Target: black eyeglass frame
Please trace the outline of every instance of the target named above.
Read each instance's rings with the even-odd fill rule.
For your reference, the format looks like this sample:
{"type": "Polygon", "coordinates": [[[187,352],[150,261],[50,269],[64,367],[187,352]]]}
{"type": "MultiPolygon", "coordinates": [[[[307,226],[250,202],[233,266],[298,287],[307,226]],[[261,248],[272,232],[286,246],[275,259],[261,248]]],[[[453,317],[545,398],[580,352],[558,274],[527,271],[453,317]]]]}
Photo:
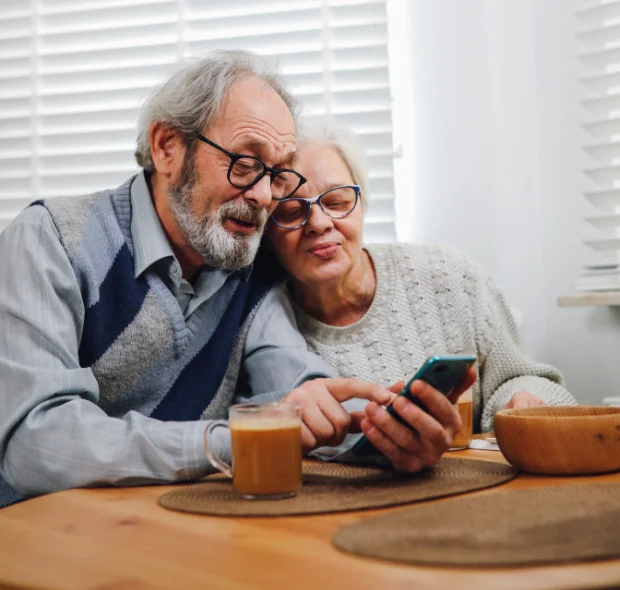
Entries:
{"type": "Polygon", "coordinates": [[[273,215],[270,216],[270,220],[277,225],[277,226],[287,230],[295,230],[304,226],[310,218],[311,214],[311,208],[313,204],[317,204],[326,215],[333,219],[343,219],[352,213],[355,209],[359,200],[361,190],[359,185],[339,185],[328,189],[320,194],[312,198],[292,197],[278,200],[278,206],[282,203],[295,200],[305,202],[309,204],[305,220],[296,226],[290,227],[284,226],[277,222],[273,215]],[[326,194],[335,190],[349,187],[355,191],[355,202],[349,211],[343,215],[337,216],[334,215],[325,210],[321,202],[321,198],[326,194]]]}
{"type": "Polygon", "coordinates": [[[281,173],[289,173],[293,174],[299,178],[299,183],[295,189],[289,194],[283,197],[271,197],[278,202],[284,199],[291,198],[300,187],[307,182],[307,179],[297,172],[291,169],[284,168],[280,169],[267,166],[263,161],[256,157],[248,155],[230,152],[221,146],[210,140],[200,133],[196,133],[196,137],[203,142],[218,150],[226,155],[230,158],[230,163],[227,174],[227,180],[233,187],[241,189],[248,189],[256,185],[268,172],[270,175],[270,184],[272,184],[276,176],[281,173]],[[234,183],[231,179],[232,170],[237,161],[241,159],[250,159],[256,161],[262,166],[263,170],[251,183],[242,185],[234,183]]]}

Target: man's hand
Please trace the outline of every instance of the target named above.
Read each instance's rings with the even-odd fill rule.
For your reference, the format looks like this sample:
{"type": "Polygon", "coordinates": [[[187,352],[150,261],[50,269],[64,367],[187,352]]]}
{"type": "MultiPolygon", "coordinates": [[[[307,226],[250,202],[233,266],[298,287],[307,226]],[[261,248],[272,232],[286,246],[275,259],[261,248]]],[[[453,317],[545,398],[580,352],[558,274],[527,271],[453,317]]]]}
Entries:
{"type": "Polygon", "coordinates": [[[361,422],[361,429],[373,445],[391,461],[395,469],[410,472],[417,472],[438,462],[442,454],[450,448],[455,435],[461,428],[462,424],[458,412],[453,405],[461,394],[472,386],[477,377],[477,370],[472,367],[461,385],[447,397],[423,381],[414,381],[410,390],[413,396],[423,402],[429,412],[427,413],[402,396],[394,400],[394,409],[415,431],[401,424],[377,403],[371,401],[366,408],[366,415],[361,422]]]}
{"type": "Polygon", "coordinates": [[[514,409],[530,407],[538,407],[548,405],[542,399],[526,391],[522,391],[514,394],[507,404],[504,407],[504,409],[514,409]]]}
{"type": "Polygon", "coordinates": [[[335,379],[316,379],[306,382],[285,397],[281,403],[294,403],[300,406],[302,415],[302,445],[305,455],[318,447],[326,445],[333,446],[340,444],[348,432],[352,421],[352,417],[340,403],[353,398],[367,399],[380,405],[388,405],[396,395],[392,392],[377,385],[355,378],[337,378],[335,379]]]}

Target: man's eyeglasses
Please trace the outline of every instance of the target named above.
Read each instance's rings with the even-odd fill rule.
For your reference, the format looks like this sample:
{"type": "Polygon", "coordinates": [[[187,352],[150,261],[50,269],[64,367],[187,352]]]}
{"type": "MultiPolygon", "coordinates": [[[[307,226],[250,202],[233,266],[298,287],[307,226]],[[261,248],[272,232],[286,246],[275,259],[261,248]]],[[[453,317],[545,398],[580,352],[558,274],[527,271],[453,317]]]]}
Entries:
{"type": "Polygon", "coordinates": [[[259,159],[248,155],[232,153],[207,138],[198,132],[195,137],[230,157],[230,164],[227,176],[229,183],[236,188],[243,189],[249,189],[260,181],[269,172],[272,195],[272,198],[278,200],[291,197],[307,180],[294,170],[270,168],[259,159]]]}
{"type": "Polygon", "coordinates": [[[304,226],[310,218],[312,205],[317,204],[325,214],[334,219],[340,219],[349,215],[356,207],[360,193],[360,187],[356,185],[344,185],[331,188],[317,196],[309,199],[296,197],[288,198],[280,201],[271,216],[272,221],[280,227],[291,230],[304,226]]]}

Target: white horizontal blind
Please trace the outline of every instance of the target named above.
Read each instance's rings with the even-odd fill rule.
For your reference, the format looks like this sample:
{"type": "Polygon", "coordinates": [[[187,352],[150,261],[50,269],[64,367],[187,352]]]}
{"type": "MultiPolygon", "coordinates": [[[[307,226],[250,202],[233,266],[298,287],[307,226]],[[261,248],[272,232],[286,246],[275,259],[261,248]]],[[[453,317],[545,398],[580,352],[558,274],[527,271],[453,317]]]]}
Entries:
{"type": "Polygon", "coordinates": [[[215,47],[248,49],[277,60],[288,85],[303,104],[305,114],[332,114],[353,127],[363,138],[369,160],[372,200],[366,216],[366,237],[369,242],[395,239],[391,99],[388,70],[386,0],[130,0],[0,0],[0,229],[33,198],[86,193],[116,186],[137,170],[133,155],[139,106],[152,87],[163,80],[183,57],[196,57],[215,47]]]}
{"type": "Polygon", "coordinates": [[[589,224],[591,239],[583,240],[591,252],[590,262],[583,271],[577,283],[577,288],[582,290],[619,289],[620,255],[620,0],[579,0],[576,13],[580,24],[578,35],[582,47],[579,57],[582,75],[580,79],[585,95],[582,101],[585,115],[583,126],[587,139],[583,147],[590,160],[584,171],[588,182],[584,195],[593,207],[593,213],[585,218],[589,224]]]}
{"type": "Polygon", "coordinates": [[[28,0],[4,0],[0,5],[0,229],[21,210],[35,189],[32,179],[32,173],[35,157],[36,138],[32,134],[36,77],[35,36],[36,22],[33,15],[32,2],[28,0]]]}

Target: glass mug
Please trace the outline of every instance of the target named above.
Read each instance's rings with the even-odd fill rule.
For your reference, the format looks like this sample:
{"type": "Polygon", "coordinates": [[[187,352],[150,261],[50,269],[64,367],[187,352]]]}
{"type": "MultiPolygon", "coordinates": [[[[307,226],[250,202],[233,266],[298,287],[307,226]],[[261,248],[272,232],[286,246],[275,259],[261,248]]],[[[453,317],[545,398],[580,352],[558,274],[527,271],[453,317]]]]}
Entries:
{"type": "Polygon", "coordinates": [[[228,422],[221,420],[211,422],[205,431],[205,448],[207,456],[212,465],[232,479],[235,490],[247,499],[276,499],[295,496],[301,486],[302,476],[301,412],[299,406],[292,404],[268,403],[247,403],[230,406],[228,422]],[[227,464],[210,451],[209,438],[214,430],[221,427],[230,428],[232,452],[232,466],[227,464]]]}
{"type": "Polygon", "coordinates": [[[467,449],[473,437],[473,423],[472,392],[471,388],[459,397],[456,406],[462,421],[462,428],[455,436],[450,449],[451,451],[467,449]]]}

